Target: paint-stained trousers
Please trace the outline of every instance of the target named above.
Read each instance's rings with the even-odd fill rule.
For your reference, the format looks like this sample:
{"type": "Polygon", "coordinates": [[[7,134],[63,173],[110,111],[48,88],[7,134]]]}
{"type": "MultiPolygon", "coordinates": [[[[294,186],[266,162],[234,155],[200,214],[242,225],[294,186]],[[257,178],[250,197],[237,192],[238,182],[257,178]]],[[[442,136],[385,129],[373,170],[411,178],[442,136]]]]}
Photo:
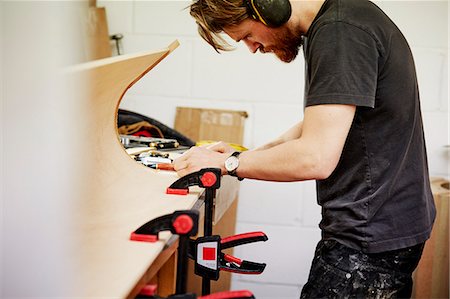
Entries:
{"type": "Polygon", "coordinates": [[[333,240],[323,240],[318,243],[309,276],[308,281],[303,288],[300,299],[335,298],[410,298],[412,290],[412,273],[417,266],[423,251],[424,243],[411,247],[393,251],[373,254],[367,254],[345,246],[333,240]]]}

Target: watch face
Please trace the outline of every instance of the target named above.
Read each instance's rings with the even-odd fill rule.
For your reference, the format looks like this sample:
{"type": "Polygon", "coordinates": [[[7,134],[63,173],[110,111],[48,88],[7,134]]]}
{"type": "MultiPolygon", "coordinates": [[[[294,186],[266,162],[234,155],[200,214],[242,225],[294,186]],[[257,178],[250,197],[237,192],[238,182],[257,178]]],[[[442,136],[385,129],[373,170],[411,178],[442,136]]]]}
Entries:
{"type": "Polygon", "coordinates": [[[225,166],[226,170],[230,172],[231,171],[236,170],[239,165],[239,160],[238,158],[234,156],[230,156],[225,162],[225,166]]]}

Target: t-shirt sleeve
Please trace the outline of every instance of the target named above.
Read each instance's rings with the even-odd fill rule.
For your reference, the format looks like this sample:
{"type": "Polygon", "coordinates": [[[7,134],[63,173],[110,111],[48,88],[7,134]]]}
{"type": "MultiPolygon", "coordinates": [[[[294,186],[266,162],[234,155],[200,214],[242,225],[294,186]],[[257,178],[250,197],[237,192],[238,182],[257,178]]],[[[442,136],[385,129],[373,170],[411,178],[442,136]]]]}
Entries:
{"type": "Polygon", "coordinates": [[[305,92],[305,106],[324,104],[349,104],[358,106],[375,107],[375,97],[377,85],[378,63],[379,54],[376,42],[372,36],[364,30],[353,25],[342,22],[335,22],[320,26],[311,38],[311,42],[308,47],[307,69],[309,80],[308,88],[305,92]]]}

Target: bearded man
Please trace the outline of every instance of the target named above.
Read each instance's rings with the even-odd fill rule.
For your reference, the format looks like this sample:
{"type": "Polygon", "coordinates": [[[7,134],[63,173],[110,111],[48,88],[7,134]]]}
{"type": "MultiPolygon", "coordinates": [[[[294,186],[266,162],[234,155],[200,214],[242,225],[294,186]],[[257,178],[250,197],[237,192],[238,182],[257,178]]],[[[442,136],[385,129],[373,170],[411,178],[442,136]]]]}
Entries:
{"type": "Polygon", "coordinates": [[[322,219],[319,226],[322,232],[322,239],[317,246],[308,281],[302,291],[301,298],[410,298],[412,289],[412,273],[420,259],[425,241],[429,238],[435,216],[434,202],[431,193],[416,74],[412,55],[406,39],[385,13],[374,4],[365,0],[288,1],[282,0],[197,0],[191,6],[191,13],[198,25],[200,35],[217,51],[230,50],[221,34],[226,34],[237,42],[244,42],[251,52],[274,53],[281,61],[290,62],[295,59],[302,45],[306,66],[305,77],[304,118],[279,138],[259,148],[239,153],[223,142],[210,147],[193,147],[173,163],[180,177],[208,166],[222,168],[222,173],[242,178],[272,181],[292,181],[317,180],[317,200],[322,208],[322,219]]]}

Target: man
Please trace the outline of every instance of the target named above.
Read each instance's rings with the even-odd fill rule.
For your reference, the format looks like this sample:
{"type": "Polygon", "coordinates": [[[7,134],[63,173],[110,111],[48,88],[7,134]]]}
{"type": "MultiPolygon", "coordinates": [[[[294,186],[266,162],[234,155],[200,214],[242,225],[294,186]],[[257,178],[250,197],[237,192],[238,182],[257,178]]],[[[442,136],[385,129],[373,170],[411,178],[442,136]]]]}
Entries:
{"type": "Polygon", "coordinates": [[[308,280],[302,291],[301,298],[410,298],[412,289],[411,275],[421,256],[424,243],[429,237],[435,215],[435,207],[430,189],[417,83],[413,59],[405,38],[388,17],[373,3],[363,0],[292,1],[287,22],[274,26],[266,22],[260,11],[255,13],[256,0],[198,0],[191,5],[191,13],[199,27],[199,33],[216,51],[229,49],[220,34],[225,33],[237,42],[243,41],[251,52],[274,53],[281,61],[290,62],[295,58],[302,44],[307,68],[305,74],[304,119],[276,140],[259,149],[238,153],[222,142],[211,147],[194,147],[174,162],[178,174],[182,176],[205,167],[219,167],[223,173],[242,178],[276,181],[316,180],[318,201],[322,208],[322,239],[318,244],[308,280]]]}

